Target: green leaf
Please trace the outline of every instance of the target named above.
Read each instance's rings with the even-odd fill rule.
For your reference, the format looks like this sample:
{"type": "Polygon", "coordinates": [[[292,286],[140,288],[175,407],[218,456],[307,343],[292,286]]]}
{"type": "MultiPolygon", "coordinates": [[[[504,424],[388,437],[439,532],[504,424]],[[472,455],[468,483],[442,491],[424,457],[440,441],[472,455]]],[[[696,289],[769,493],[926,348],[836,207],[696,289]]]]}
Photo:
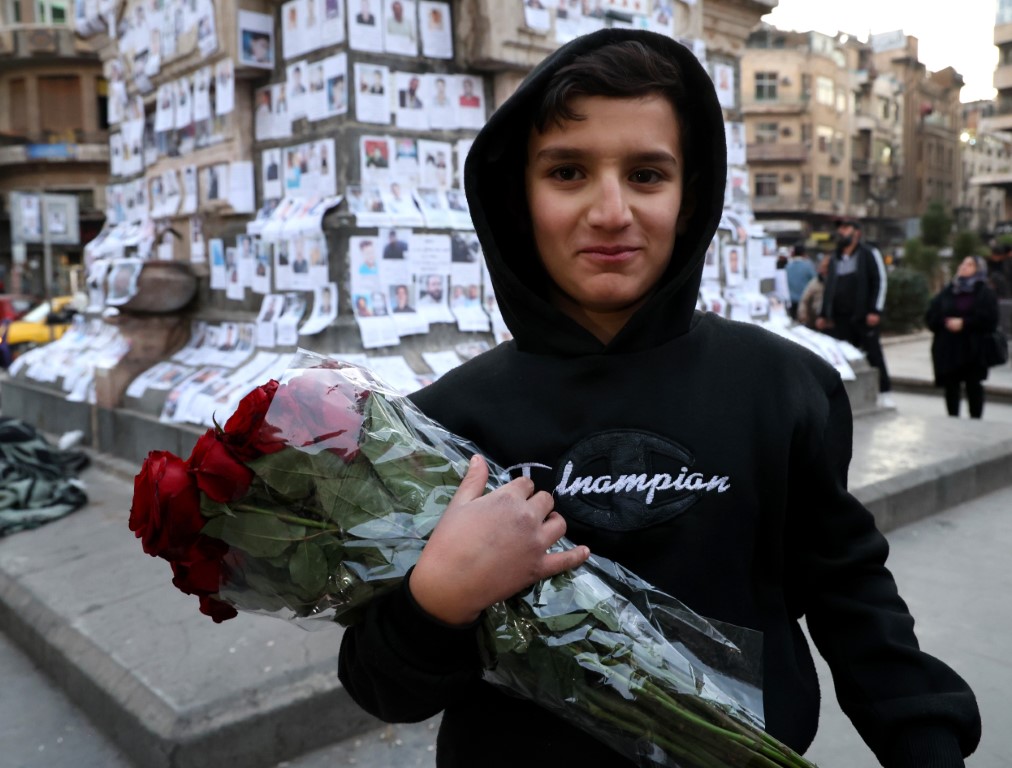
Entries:
{"type": "Polygon", "coordinates": [[[294,501],[304,500],[313,492],[317,471],[312,455],[296,448],[286,447],[280,451],[262,456],[249,462],[248,465],[259,478],[277,493],[294,501]]]}
{"type": "Polygon", "coordinates": [[[324,591],[328,580],[327,559],[319,546],[311,541],[302,541],[296,547],[289,564],[290,573],[293,583],[309,594],[321,596],[324,591]]]}
{"type": "Polygon", "coordinates": [[[207,523],[202,530],[204,534],[221,540],[253,557],[273,557],[282,554],[294,542],[304,540],[306,533],[305,527],[286,523],[272,515],[247,512],[234,516],[222,515],[214,518],[207,523]]]}

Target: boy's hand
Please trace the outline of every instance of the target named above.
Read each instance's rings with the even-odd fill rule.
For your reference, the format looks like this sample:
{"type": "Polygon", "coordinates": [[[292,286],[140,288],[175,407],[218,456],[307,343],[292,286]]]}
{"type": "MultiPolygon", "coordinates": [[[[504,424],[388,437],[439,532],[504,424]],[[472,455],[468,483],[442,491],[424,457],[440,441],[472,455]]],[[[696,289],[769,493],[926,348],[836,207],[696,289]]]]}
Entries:
{"type": "Polygon", "coordinates": [[[566,522],[554,509],[554,500],[548,492],[535,492],[534,482],[526,478],[517,479],[484,496],[489,467],[481,457],[475,455],[460,486],[429,539],[410,577],[409,587],[416,602],[433,617],[451,625],[465,625],[474,621],[489,606],[513,595],[540,580],[580,565],[590,556],[588,547],[577,547],[561,553],[546,554],[546,550],[566,533],[566,522]]]}

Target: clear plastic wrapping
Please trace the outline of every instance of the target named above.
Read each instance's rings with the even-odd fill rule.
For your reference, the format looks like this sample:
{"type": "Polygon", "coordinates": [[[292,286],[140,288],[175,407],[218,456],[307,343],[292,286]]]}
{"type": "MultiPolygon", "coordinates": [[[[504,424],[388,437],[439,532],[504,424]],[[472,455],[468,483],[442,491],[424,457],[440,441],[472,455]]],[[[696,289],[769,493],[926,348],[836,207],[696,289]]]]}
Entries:
{"type": "MultiPolygon", "coordinates": [[[[199,597],[201,610],[221,622],[241,611],[271,614],[310,626],[326,620],[351,625],[376,595],[397,587],[415,562],[479,448],[446,430],[361,367],[302,352],[286,376],[252,391],[224,424],[205,433],[186,462],[166,452],[152,452],[137,478],[130,524],[147,552],[170,561],[176,586],[199,597]]],[[[486,679],[547,708],[643,766],[807,766],[811,765],[763,732],[760,633],[707,620],[612,561],[594,555],[582,566],[538,583],[484,612],[479,635],[486,679]]],[[[489,492],[499,486],[503,472],[490,462],[489,492]]],[[[574,546],[564,538],[555,547],[574,546]]]]}

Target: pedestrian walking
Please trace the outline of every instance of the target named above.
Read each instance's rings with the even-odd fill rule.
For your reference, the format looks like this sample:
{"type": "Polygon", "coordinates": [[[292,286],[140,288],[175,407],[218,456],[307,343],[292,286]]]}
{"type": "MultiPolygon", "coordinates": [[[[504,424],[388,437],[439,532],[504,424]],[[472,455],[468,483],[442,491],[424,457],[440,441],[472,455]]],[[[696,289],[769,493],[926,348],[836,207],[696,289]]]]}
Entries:
{"type": "Polygon", "coordinates": [[[884,309],[887,286],[887,274],[880,254],[877,250],[861,242],[861,226],[857,219],[843,217],[835,220],[837,235],[837,248],[826,275],[823,305],[816,328],[836,338],[848,342],[864,352],[870,365],[877,369],[879,376],[879,388],[878,403],[880,407],[895,408],[895,402],[891,395],[892,386],[880,340],[881,320],[884,309]]]}
{"type": "Polygon", "coordinates": [[[868,510],[846,490],[853,420],[845,388],[836,370],[816,354],[760,327],[695,311],[705,257],[722,215],[727,162],[722,112],[713,82],[692,51],[666,35],[615,27],[577,38],[548,56],[490,118],[469,151],[465,166],[466,192],[492,283],[513,339],[472,359],[411,396],[425,413],[478,446],[513,479],[485,494],[488,465],[477,456],[401,589],[373,601],[343,637],[338,671],[347,693],[367,711],[387,721],[420,721],[442,712],[436,759],[439,768],[635,765],[533,700],[506,694],[484,679],[475,635],[482,611],[534,583],[581,564],[591,551],[616,561],[707,618],[762,632],[762,702],[767,732],[801,753],[812,743],[819,719],[818,679],[800,617],[834,673],[837,697],[866,742],[889,768],[959,768],[980,739],[980,717],[974,694],[953,669],[919,649],[911,617],[885,564],[888,547],[868,510]],[[565,552],[545,551],[564,532],[576,545],[565,552]]]}
{"type": "Polygon", "coordinates": [[[808,255],[804,244],[798,243],[793,248],[791,257],[785,267],[790,301],[788,310],[790,318],[798,320],[798,313],[804,291],[817,275],[816,269],[812,260],[808,255]]]}
{"type": "Polygon", "coordinates": [[[816,329],[816,322],[820,315],[823,302],[826,276],[832,256],[826,253],[821,258],[815,275],[806,286],[801,296],[798,306],[797,318],[798,322],[812,329],[816,329]]]}
{"type": "Polygon", "coordinates": [[[966,256],[959,265],[954,279],[933,298],[926,313],[926,324],[934,335],[931,350],[935,384],[943,388],[947,411],[950,416],[958,417],[964,388],[970,417],[978,419],[982,417],[985,397],[983,383],[989,373],[984,354],[984,339],[997,328],[999,317],[997,297],[988,284],[987,265],[982,257],[966,256]]]}

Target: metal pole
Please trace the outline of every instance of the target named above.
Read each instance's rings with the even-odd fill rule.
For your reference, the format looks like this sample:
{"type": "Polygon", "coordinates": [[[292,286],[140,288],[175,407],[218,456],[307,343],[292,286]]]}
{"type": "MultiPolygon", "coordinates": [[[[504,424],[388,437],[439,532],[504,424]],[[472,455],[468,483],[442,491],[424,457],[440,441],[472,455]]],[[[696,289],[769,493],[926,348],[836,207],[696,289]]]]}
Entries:
{"type": "MultiPolygon", "coordinates": [[[[45,192],[40,195],[41,202],[40,206],[43,249],[43,267],[44,273],[43,277],[44,295],[45,300],[49,305],[51,314],[54,309],[52,302],[52,253],[49,235],[49,226],[47,200],[45,192]]],[[[52,324],[47,322],[50,342],[54,340],[54,330],[52,324]]]]}

